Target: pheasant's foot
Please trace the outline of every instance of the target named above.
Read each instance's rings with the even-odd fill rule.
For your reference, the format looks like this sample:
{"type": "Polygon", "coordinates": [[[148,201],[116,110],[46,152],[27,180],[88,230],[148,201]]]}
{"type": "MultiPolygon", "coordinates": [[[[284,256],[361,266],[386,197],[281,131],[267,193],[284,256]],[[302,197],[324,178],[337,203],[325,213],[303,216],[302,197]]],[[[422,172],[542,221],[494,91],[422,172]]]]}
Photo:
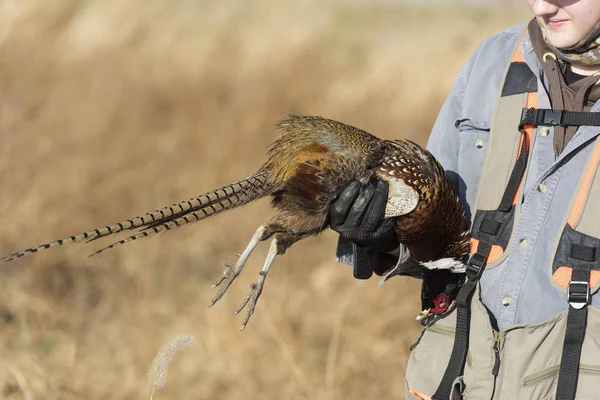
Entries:
{"type": "Polygon", "coordinates": [[[264,239],[263,236],[265,231],[265,227],[261,225],[255,232],[246,248],[239,258],[235,265],[231,265],[230,263],[224,263],[225,269],[222,276],[214,283],[213,287],[219,286],[219,290],[213,298],[210,305],[211,307],[222,298],[234,280],[238,277],[251,253],[260,241],[264,239]]]}
{"type": "Polygon", "coordinates": [[[245,308],[247,309],[242,322],[241,331],[245,328],[250,318],[253,314],[258,300],[263,290],[265,280],[271,266],[277,254],[277,237],[271,241],[271,243],[263,269],[259,272],[259,278],[257,283],[250,285],[250,291],[236,311],[233,314],[237,314],[245,308]]]}

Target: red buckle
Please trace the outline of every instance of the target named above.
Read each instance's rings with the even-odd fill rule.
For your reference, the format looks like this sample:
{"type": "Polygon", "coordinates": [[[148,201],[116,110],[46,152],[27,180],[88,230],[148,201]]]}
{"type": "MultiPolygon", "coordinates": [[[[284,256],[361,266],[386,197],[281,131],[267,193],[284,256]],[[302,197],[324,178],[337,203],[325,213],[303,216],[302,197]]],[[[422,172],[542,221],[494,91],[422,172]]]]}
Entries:
{"type": "Polygon", "coordinates": [[[441,314],[447,311],[447,310],[450,305],[450,300],[449,295],[443,294],[437,297],[437,298],[433,300],[434,306],[430,311],[432,313],[437,314],[441,314]]]}

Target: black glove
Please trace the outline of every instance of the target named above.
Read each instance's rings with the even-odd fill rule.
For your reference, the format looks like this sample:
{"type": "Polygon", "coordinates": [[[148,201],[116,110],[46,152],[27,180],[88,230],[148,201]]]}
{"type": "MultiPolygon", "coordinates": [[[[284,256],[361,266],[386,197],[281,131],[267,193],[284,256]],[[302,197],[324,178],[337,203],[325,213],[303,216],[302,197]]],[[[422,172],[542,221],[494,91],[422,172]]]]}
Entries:
{"type": "Polygon", "coordinates": [[[330,209],[330,225],[332,229],[339,233],[341,237],[355,243],[359,246],[378,252],[389,252],[399,247],[399,242],[393,229],[396,222],[391,218],[384,219],[388,193],[388,182],[379,179],[375,185],[371,183],[363,188],[358,181],[353,181],[343,190],[330,209]]]}

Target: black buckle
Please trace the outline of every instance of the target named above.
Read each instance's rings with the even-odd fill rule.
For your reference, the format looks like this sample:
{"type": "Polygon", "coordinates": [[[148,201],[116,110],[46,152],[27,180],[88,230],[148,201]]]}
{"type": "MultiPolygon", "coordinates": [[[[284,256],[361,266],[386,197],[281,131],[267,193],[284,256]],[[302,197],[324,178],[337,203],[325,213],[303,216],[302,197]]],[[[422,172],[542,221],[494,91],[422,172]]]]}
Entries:
{"type": "Polygon", "coordinates": [[[571,281],[568,288],[567,293],[567,298],[568,302],[573,308],[577,309],[581,309],[589,304],[590,294],[590,290],[588,282],[584,281],[571,281]]]}
{"type": "Polygon", "coordinates": [[[486,257],[480,254],[476,253],[475,254],[471,254],[466,264],[466,270],[467,278],[472,281],[480,279],[482,275],[484,270],[484,266],[486,262],[486,257]]]}
{"type": "Polygon", "coordinates": [[[560,110],[544,109],[527,108],[523,108],[521,117],[520,126],[521,130],[524,125],[543,126],[554,126],[561,125],[563,121],[563,115],[564,111],[560,110]]]}
{"type": "Polygon", "coordinates": [[[542,121],[539,125],[543,125],[552,126],[561,125],[563,120],[563,111],[559,110],[541,110],[542,112],[542,121]]]}

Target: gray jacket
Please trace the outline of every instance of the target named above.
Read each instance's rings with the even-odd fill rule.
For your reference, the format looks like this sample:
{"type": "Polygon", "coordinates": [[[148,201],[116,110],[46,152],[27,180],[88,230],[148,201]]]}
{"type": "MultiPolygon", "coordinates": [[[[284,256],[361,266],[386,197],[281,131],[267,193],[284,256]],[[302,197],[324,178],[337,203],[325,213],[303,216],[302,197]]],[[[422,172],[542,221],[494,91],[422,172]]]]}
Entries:
{"type": "MultiPolygon", "coordinates": [[[[593,139],[600,133],[598,128],[582,126],[557,159],[554,154],[552,128],[538,130],[539,136],[534,145],[525,184],[524,198],[515,234],[517,240],[511,241],[508,258],[496,267],[486,269],[481,280],[481,292],[484,303],[496,320],[500,331],[512,324],[533,323],[544,321],[569,307],[565,295],[552,286],[550,269],[555,241],[562,228],[562,224],[593,146],[593,139]]],[[[460,72],[452,90],[441,110],[431,133],[428,148],[446,169],[470,219],[485,158],[489,133],[501,80],[515,44],[526,26],[522,25],[508,29],[483,41],[460,72]]],[[[539,108],[550,108],[547,82],[527,34],[519,49],[527,64],[538,78],[539,108]]],[[[338,247],[338,260],[349,263],[369,262],[369,258],[354,246],[341,242],[338,247]]],[[[600,304],[600,299],[594,294],[592,304],[597,308],[600,304]]],[[[590,111],[600,112],[600,101],[590,111]]]]}

